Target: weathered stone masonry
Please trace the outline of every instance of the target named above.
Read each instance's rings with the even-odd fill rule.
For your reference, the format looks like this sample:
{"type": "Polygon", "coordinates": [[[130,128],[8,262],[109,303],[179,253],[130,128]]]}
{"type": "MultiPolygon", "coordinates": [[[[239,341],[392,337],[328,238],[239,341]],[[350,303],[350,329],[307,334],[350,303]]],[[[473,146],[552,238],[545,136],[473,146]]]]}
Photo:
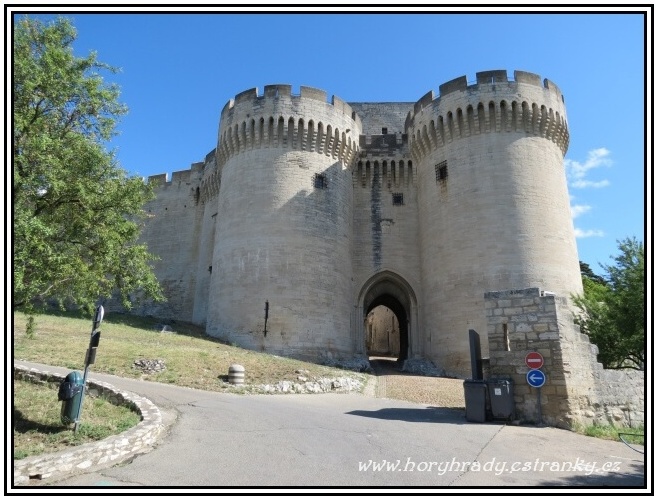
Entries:
{"type": "Polygon", "coordinates": [[[527,383],[526,376],[529,370],[525,363],[526,354],[537,351],[544,357],[544,365],[541,370],[546,376],[546,383],[541,389],[541,421],[547,424],[570,428],[576,423],[594,423],[637,427],[644,424],[644,372],[633,370],[606,370],[596,361],[597,349],[573,322],[572,313],[567,299],[535,288],[485,293],[485,298],[490,356],[489,361],[489,375],[508,377],[514,381],[514,394],[517,417],[527,421],[539,421],[538,390],[527,383]]]}
{"type": "MultiPolygon", "coordinates": [[[[438,97],[431,91],[414,103],[347,103],[318,89],[303,87],[295,95],[290,85],[270,85],[240,93],[223,106],[216,148],[190,169],[150,178],[158,197],[147,207],[151,216],[142,234],[151,251],[161,257],[155,268],[169,301],[166,305],[146,305],[137,312],[205,324],[207,333],[252,349],[309,359],[366,356],[366,316],[383,305],[395,314],[399,324],[400,360],[430,360],[447,375],[466,377],[470,374],[468,329],[487,332],[484,295],[488,291],[534,288],[554,291],[560,298],[583,292],[563,160],[569,140],[564,98],[555,84],[534,74],[516,70],[511,81],[504,70],[479,72],[472,84],[464,76],[440,85],[438,97]],[[265,303],[269,309],[265,327],[265,303]]],[[[482,347],[485,358],[490,350],[485,337],[482,347]]]]}

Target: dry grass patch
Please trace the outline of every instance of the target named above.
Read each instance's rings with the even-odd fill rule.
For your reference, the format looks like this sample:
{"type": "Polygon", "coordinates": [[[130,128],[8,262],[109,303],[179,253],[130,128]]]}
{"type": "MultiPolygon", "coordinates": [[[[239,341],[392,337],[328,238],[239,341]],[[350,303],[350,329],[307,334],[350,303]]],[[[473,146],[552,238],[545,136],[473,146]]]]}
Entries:
{"type": "MultiPolygon", "coordinates": [[[[91,376],[96,372],[107,373],[130,378],[138,378],[206,390],[223,391],[242,391],[224,382],[231,364],[239,364],[245,367],[245,384],[273,384],[282,380],[297,380],[296,370],[308,370],[305,376],[310,378],[350,376],[365,381],[368,375],[239,348],[205,335],[202,329],[194,325],[178,322],[168,323],[175,332],[162,332],[155,329],[160,322],[155,319],[116,314],[107,314],[101,326],[101,336],[95,364],[90,367],[91,376]],[[146,374],[132,365],[139,359],[159,359],[164,361],[166,369],[158,373],[146,374]]],[[[27,317],[17,312],[14,316],[14,358],[83,371],[85,355],[89,343],[92,321],[61,314],[36,315],[35,334],[30,338],[25,332],[27,317]]]]}
{"type": "Polygon", "coordinates": [[[85,395],[78,432],[74,433],[72,427],[63,425],[60,419],[61,407],[62,403],[58,401],[58,383],[36,383],[20,380],[14,380],[13,421],[13,459],[20,459],[30,456],[59,451],[89,442],[97,441],[122,432],[138,424],[142,418],[126,406],[117,406],[103,398],[85,395]]]}

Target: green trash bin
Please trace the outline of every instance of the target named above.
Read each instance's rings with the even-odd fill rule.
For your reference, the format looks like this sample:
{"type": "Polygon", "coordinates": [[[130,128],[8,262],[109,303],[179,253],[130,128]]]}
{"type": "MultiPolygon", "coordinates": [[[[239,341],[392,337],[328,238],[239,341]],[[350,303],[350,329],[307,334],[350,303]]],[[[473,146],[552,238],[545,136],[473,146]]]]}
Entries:
{"type": "Polygon", "coordinates": [[[58,400],[62,401],[61,414],[61,422],[65,425],[69,425],[75,422],[78,415],[84,389],[83,384],[83,376],[78,372],[75,371],[68,374],[59,387],[58,400]]]}
{"type": "Polygon", "coordinates": [[[466,420],[472,422],[486,422],[486,401],[487,385],[485,381],[481,380],[465,380],[463,384],[464,386],[466,420]]]}

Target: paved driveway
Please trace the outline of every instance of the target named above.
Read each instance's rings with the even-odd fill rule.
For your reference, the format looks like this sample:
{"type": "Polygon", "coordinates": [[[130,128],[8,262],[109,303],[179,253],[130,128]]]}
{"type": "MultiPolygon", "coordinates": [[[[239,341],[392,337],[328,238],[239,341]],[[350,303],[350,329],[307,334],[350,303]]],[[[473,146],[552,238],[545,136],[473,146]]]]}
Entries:
{"type": "Polygon", "coordinates": [[[159,406],[170,427],[160,444],[152,451],[120,466],[71,478],[52,485],[57,487],[82,486],[176,488],[277,487],[421,487],[443,490],[450,487],[521,486],[608,488],[642,487],[644,483],[644,457],[623,444],[587,437],[558,429],[471,423],[465,421],[464,411],[357,394],[285,395],[263,395],[245,396],[208,392],[105,375],[91,374],[96,378],[145,396],[159,406]]]}

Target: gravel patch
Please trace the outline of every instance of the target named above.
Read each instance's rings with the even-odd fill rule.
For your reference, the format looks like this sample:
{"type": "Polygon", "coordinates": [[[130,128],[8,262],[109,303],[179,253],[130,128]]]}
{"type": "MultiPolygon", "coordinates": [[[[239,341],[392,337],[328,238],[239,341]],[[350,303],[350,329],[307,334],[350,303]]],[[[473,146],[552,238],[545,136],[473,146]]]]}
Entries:
{"type": "Polygon", "coordinates": [[[430,363],[417,363],[412,367],[406,362],[403,368],[394,360],[386,358],[371,358],[370,363],[377,377],[376,397],[402,400],[444,408],[465,409],[463,380],[439,376],[431,376],[439,371],[430,363]],[[427,373],[427,375],[421,375],[414,373],[409,373],[410,368],[416,370],[427,373]]]}

